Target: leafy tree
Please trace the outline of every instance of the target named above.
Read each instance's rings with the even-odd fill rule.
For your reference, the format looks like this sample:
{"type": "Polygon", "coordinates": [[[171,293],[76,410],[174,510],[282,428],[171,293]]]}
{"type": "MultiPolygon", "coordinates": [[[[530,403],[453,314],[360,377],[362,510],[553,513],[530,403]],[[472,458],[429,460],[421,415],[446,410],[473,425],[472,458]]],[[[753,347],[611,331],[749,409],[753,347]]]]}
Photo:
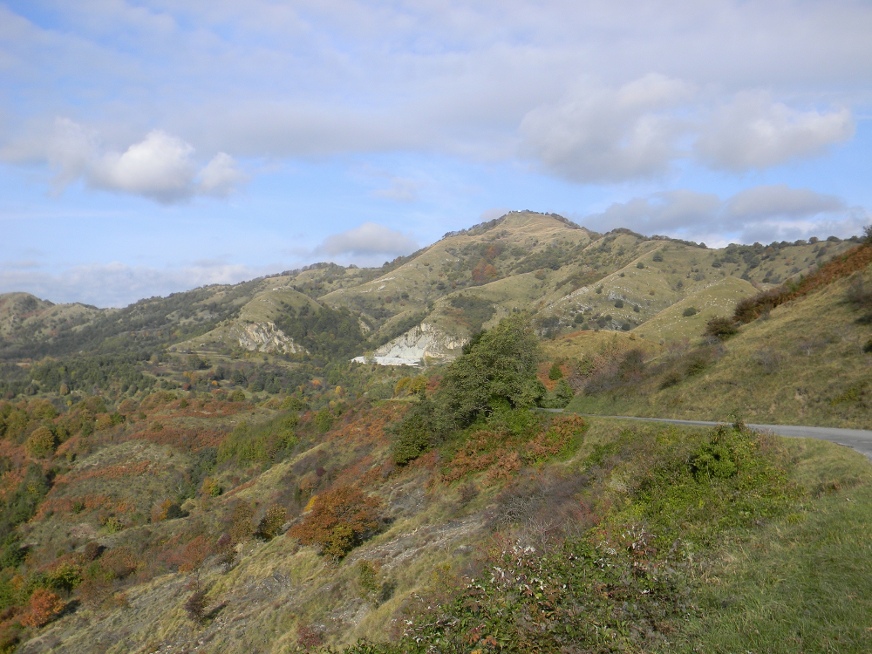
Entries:
{"type": "Polygon", "coordinates": [[[429,450],[434,445],[434,435],[433,426],[435,419],[435,409],[433,403],[426,398],[422,398],[411,407],[402,420],[394,429],[395,438],[392,444],[392,455],[394,462],[400,465],[404,465],[429,450]]]}
{"type": "Polygon", "coordinates": [[[42,426],[33,431],[25,443],[25,448],[30,455],[37,458],[50,456],[53,453],[57,445],[57,440],[54,433],[48,427],[42,426]]]}
{"type": "Polygon", "coordinates": [[[526,316],[513,316],[504,319],[494,328],[485,332],[472,341],[464,354],[449,366],[436,397],[437,410],[442,414],[443,428],[464,428],[481,416],[489,415],[498,405],[507,403],[514,408],[533,406],[545,391],[536,377],[539,356],[539,345],[526,316]]]}

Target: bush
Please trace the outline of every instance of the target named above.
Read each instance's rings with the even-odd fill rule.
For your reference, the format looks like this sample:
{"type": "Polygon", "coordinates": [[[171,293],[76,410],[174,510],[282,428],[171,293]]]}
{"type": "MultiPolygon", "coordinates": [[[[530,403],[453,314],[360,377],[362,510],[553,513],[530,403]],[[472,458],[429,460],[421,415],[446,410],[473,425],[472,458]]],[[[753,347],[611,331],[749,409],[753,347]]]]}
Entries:
{"type": "Polygon", "coordinates": [[[198,590],[189,596],[184,605],[185,612],[191,620],[198,624],[203,622],[205,616],[206,602],[206,590],[198,590]]]}
{"type": "Polygon", "coordinates": [[[47,457],[54,453],[57,444],[57,440],[55,435],[48,427],[42,426],[33,431],[25,443],[25,448],[32,457],[38,458],[47,457]]]}
{"type": "Polygon", "coordinates": [[[436,444],[436,434],[432,427],[434,420],[434,408],[431,402],[425,398],[412,405],[403,418],[393,429],[394,439],[392,443],[391,454],[395,464],[404,465],[430,450],[436,444]]]}
{"type": "Polygon", "coordinates": [[[690,317],[695,315],[699,312],[698,311],[695,307],[688,307],[683,311],[682,315],[685,317],[690,317]]]}
{"type": "Polygon", "coordinates": [[[32,594],[28,603],[26,614],[22,617],[21,622],[23,625],[33,627],[42,627],[63,611],[65,604],[57,594],[44,588],[37,588],[32,594]]]}
{"type": "Polygon", "coordinates": [[[707,322],[704,334],[722,341],[727,339],[738,332],[738,327],[734,321],[725,317],[714,317],[707,322]]]}
{"type": "Polygon", "coordinates": [[[354,486],[339,486],[313,498],[312,508],[302,521],[293,526],[288,533],[306,545],[318,545],[323,555],[340,560],[354,548],[376,532],[380,524],[379,509],[382,503],[378,498],[367,495],[354,486]]]}
{"type": "Polygon", "coordinates": [[[270,540],[280,534],[281,530],[287,519],[287,511],[283,506],[276,504],[272,504],[267,510],[259,522],[256,532],[256,536],[264,540],[270,540]]]}

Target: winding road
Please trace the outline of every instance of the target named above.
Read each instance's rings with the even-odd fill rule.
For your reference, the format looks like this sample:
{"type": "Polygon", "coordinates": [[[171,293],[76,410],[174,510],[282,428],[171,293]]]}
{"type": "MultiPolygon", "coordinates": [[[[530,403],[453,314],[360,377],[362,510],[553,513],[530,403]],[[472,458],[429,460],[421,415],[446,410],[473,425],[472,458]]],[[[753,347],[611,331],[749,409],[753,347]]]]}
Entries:
{"type": "MultiPolygon", "coordinates": [[[[787,437],[813,438],[828,441],[852,448],[861,453],[872,461],[872,430],[866,430],[820,427],[780,425],[754,424],[746,423],[748,427],[760,431],[767,431],[787,437]]],[[[716,426],[723,423],[704,421],[618,416],[597,416],[590,414],[589,417],[598,417],[689,425],[704,426],[716,426]]]]}

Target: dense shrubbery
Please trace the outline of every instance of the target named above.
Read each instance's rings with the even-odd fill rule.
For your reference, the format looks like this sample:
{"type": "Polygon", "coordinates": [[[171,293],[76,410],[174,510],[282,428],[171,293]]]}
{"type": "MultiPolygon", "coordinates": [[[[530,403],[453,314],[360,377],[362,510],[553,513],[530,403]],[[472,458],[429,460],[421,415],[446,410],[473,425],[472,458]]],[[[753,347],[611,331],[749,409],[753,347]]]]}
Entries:
{"type": "Polygon", "coordinates": [[[651,439],[629,429],[616,441],[595,449],[587,461],[588,476],[584,488],[603,492],[597,524],[577,535],[565,530],[549,537],[530,531],[532,523],[522,520],[510,531],[496,536],[473,571],[451,583],[443,577],[429,594],[415,595],[406,607],[403,632],[397,641],[387,644],[361,643],[345,650],[346,654],[447,651],[560,652],[635,652],[670,647],[670,634],[688,614],[698,610],[692,603],[696,561],[731,529],[750,526],[785,512],[797,500],[798,492],[787,482],[782,455],[771,440],[739,426],[721,427],[694,438],[668,429],[651,439]]]}
{"type": "Polygon", "coordinates": [[[268,421],[254,425],[246,422],[239,423],[222,442],[217,451],[217,460],[219,464],[231,463],[236,467],[245,467],[253,464],[262,465],[279,460],[287,456],[297,443],[296,428],[299,416],[294,412],[286,412],[268,421]]]}
{"type": "Polygon", "coordinates": [[[341,559],[362,542],[374,534],[380,526],[379,510],[381,503],[379,499],[364,492],[353,486],[338,486],[313,497],[310,512],[304,516],[303,520],[292,527],[288,533],[304,544],[318,546],[324,555],[337,559],[341,559]]]}

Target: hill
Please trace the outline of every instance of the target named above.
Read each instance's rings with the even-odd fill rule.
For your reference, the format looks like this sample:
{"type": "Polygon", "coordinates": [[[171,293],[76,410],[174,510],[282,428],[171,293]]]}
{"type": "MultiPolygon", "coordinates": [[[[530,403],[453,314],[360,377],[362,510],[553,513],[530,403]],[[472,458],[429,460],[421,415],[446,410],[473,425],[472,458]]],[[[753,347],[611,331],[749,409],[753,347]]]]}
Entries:
{"type": "Polygon", "coordinates": [[[290,357],[294,361],[356,356],[419,365],[424,357],[451,360],[471,335],[516,310],[531,311],[542,335],[551,336],[579,329],[634,330],[660,341],[681,340],[689,335],[669,309],[699,305],[697,322],[716,310],[728,310],[733,302],[813,269],[821,262],[853,245],[850,241],[779,243],[714,249],[661,237],[647,238],[624,229],[598,235],[555,215],[513,211],[501,218],[445,237],[427,248],[374,270],[323,264],[230,286],[210,286],[161,298],[146,299],[120,310],[99,310],[79,305],[49,305],[32,298],[33,309],[23,309],[21,294],[4,295],[0,311],[0,357],[6,361],[68,356],[79,352],[107,354],[132,351],[195,353],[205,357],[228,357],[251,351],[290,357]],[[313,343],[320,324],[342,323],[343,345],[332,350],[313,343]]]}
{"type": "MultiPolygon", "coordinates": [[[[629,347],[596,369],[589,368],[587,378],[577,382],[579,393],[571,406],[579,412],[718,420],[742,419],[773,424],[808,424],[869,429],[872,412],[872,381],[869,372],[872,343],[870,291],[872,287],[872,248],[866,244],[829,261],[798,284],[764,292],[743,301],[735,310],[736,335],[704,336],[704,317],[712,317],[703,310],[685,319],[689,323],[695,323],[697,338],[659,353],[630,354],[629,347]],[[759,312],[749,308],[760,304],[759,312]]],[[[637,331],[642,335],[650,334],[658,323],[653,321],[637,331]]],[[[680,323],[675,313],[682,305],[675,308],[670,323],[680,323]]]]}
{"type": "Polygon", "coordinates": [[[568,651],[869,651],[869,523],[872,518],[872,469],[864,457],[835,446],[750,432],[742,420],[869,427],[872,399],[868,370],[872,354],[872,245],[846,241],[739,246],[717,249],[619,230],[601,236],[551,215],[516,212],[444,238],[419,252],[371,270],[325,264],[229,286],[210,286],[109,311],[48,303],[20,293],[0,297],[3,337],[0,420],[0,652],[283,652],[568,651]],[[654,426],[579,415],[573,412],[711,418],[725,423],[714,429],[654,426]],[[540,410],[570,405],[563,415],[540,410]]]}

